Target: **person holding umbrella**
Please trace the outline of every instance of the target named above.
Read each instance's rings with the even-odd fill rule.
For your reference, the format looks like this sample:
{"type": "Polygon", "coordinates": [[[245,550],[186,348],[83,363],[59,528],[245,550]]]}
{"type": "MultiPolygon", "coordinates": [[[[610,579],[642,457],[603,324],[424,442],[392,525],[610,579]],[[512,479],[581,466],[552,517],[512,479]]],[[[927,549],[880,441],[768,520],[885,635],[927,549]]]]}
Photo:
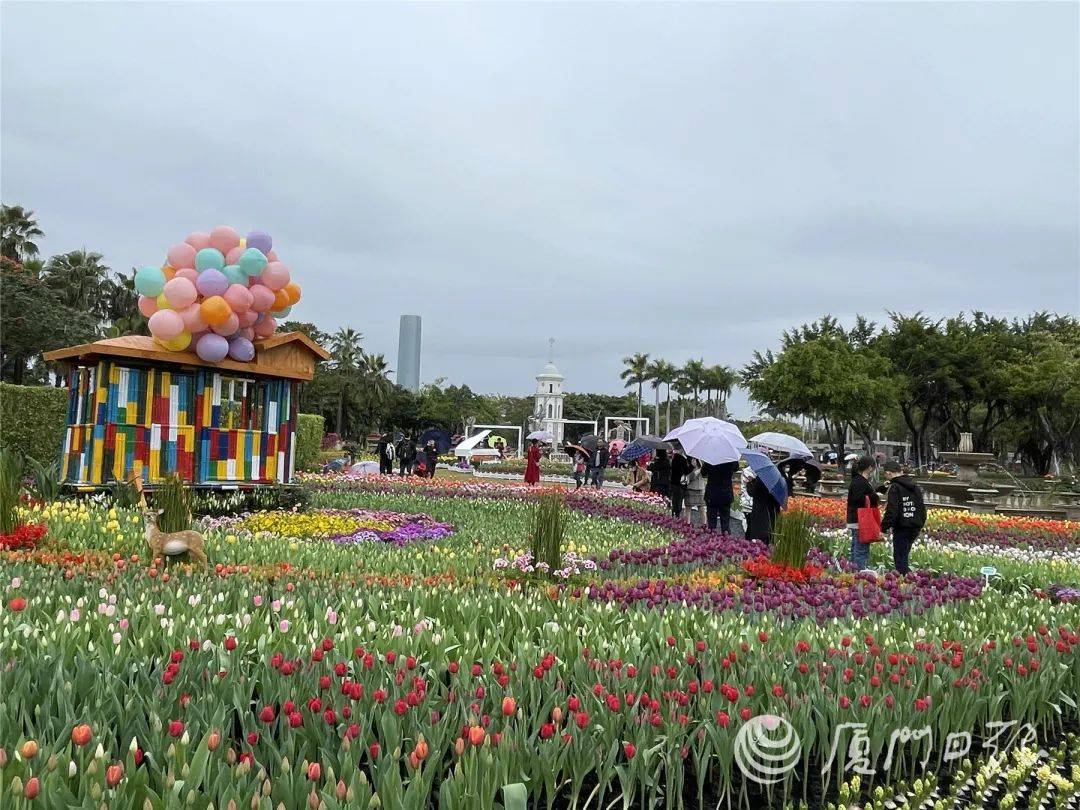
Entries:
{"type": "Polygon", "coordinates": [[[734,501],[733,477],[738,467],[738,461],[729,461],[716,464],[708,464],[703,467],[703,474],[706,479],[704,498],[706,506],[708,528],[712,531],[716,531],[718,522],[721,534],[730,534],[731,506],[734,501]]]}
{"type": "Polygon", "coordinates": [[[670,482],[669,489],[671,501],[671,509],[674,517],[682,517],[684,499],[686,495],[686,477],[690,474],[691,465],[681,446],[677,444],[670,463],[670,482]]]}
{"type": "Polygon", "coordinates": [[[605,441],[600,439],[590,459],[589,470],[591,483],[595,487],[600,489],[603,485],[605,472],[609,459],[609,452],[605,441]]]}
{"type": "Polygon", "coordinates": [[[650,491],[667,499],[670,495],[670,463],[666,449],[661,448],[656,451],[656,456],[647,468],[651,474],[650,491]]]}
{"type": "Polygon", "coordinates": [[[755,475],[749,482],[747,486],[748,493],[752,499],[752,507],[747,518],[745,535],[747,539],[755,539],[770,544],[776,520],[781,508],[781,504],[770,489],[762,482],[761,478],[755,475]]]}
{"type": "Polygon", "coordinates": [[[540,467],[541,453],[538,439],[531,439],[527,455],[527,462],[524,479],[527,484],[534,485],[540,481],[540,467]]]}

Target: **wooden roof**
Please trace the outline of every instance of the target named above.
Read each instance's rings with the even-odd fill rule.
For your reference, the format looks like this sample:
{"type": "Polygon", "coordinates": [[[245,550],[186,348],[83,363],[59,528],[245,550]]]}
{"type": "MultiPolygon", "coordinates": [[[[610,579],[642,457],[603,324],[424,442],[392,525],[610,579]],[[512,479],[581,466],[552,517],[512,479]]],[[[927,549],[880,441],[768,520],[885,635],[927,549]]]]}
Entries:
{"type": "Polygon", "coordinates": [[[100,358],[119,358],[154,363],[164,363],[185,367],[202,367],[248,374],[308,381],[312,378],[316,362],[329,359],[330,354],[304,333],[292,332],[273,335],[254,342],[256,352],[254,360],[247,363],[226,359],[216,363],[207,362],[199,358],[193,350],[174,352],[163,349],[149,336],[126,336],[106,339],[45,353],[44,358],[49,361],[73,361],[100,358]]]}

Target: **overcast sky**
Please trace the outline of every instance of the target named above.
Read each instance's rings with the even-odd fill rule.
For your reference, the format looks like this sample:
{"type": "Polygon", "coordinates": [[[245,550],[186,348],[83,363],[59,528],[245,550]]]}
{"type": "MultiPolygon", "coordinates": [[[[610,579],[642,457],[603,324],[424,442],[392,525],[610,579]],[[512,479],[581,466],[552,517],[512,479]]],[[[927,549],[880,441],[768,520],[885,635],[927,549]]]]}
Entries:
{"type": "MultiPolygon", "coordinates": [[[[568,390],[618,391],[622,355],[643,350],[679,363],[692,356],[737,367],[776,341],[782,329],[829,313],[850,321],[856,312],[883,319],[886,309],[946,314],[975,308],[1010,317],[1042,309],[1080,312],[1078,10],[1077,3],[596,5],[4,4],[2,14],[2,197],[37,212],[48,254],[84,247],[101,252],[115,270],[162,261],[169,244],[219,224],[266,229],[305,293],[293,315],[329,330],[352,325],[395,366],[399,314],[423,315],[422,380],[444,377],[484,392],[530,393],[552,335],[568,390]]],[[[736,415],[751,412],[744,396],[737,396],[736,415]]]]}

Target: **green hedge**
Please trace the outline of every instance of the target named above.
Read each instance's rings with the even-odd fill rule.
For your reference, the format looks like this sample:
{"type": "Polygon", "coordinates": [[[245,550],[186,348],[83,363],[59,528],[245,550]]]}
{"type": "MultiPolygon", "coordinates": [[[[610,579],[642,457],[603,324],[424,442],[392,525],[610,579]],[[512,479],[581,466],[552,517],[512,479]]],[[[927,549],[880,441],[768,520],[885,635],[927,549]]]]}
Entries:
{"type": "Polygon", "coordinates": [[[324,433],[324,418],[319,415],[300,413],[298,417],[296,436],[296,453],[295,468],[299,471],[310,471],[318,469],[319,454],[324,433]]]}
{"type": "Polygon", "coordinates": [[[65,432],[67,418],[68,390],[46,386],[22,386],[4,383],[0,383],[0,446],[7,447],[39,462],[51,464],[59,459],[65,432]]]}

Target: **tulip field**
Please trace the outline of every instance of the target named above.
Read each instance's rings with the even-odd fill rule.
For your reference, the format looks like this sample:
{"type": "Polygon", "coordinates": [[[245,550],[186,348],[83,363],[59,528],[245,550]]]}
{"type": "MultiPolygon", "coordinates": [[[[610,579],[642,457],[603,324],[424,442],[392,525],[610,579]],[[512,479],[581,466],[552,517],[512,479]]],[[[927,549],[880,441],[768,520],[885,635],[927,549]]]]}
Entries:
{"type": "Polygon", "coordinates": [[[796,498],[791,508],[808,514],[816,540],[802,569],[774,565],[763,543],[703,532],[673,519],[654,496],[592,489],[566,493],[567,526],[560,567],[535,562],[529,550],[539,487],[445,479],[307,476],[304,507],[200,519],[210,567],[147,558],[142,515],[103,496],[23,505],[21,533],[4,536],[0,562],[0,808],[525,808],[1076,807],[1080,801],[1080,523],[934,512],[912,555],[913,575],[892,574],[887,543],[872,549],[877,575],[850,570],[841,502],[796,498]],[[786,728],[789,755],[778,768],[769,748],[786,728]]]}

